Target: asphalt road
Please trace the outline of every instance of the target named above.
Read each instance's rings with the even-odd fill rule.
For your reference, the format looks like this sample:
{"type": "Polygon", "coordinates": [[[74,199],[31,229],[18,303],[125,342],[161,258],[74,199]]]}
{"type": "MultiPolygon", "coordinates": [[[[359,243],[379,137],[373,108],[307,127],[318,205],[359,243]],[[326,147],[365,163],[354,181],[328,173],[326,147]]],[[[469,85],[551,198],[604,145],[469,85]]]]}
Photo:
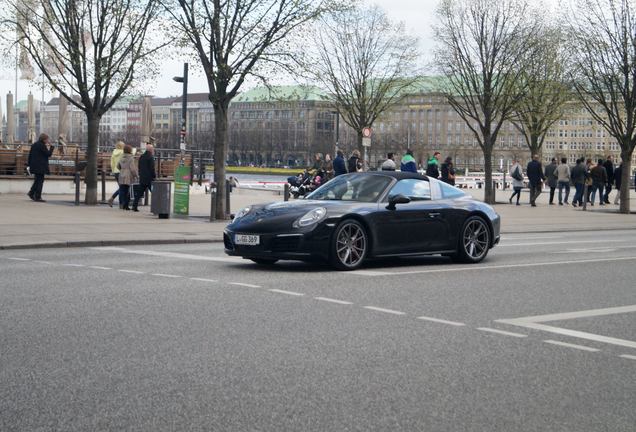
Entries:
{"type": "Polygon", "coordinates": [[[422,431],[636,431],[636,231],[607,231],[598,233],[508,234],[481,265],[457,265],[436,257],[377,261],[356,272],[336,272],[325,266],[283,261],[268,269],[223,254],[221,244],[0,251],[0,431],[422,431]]]}

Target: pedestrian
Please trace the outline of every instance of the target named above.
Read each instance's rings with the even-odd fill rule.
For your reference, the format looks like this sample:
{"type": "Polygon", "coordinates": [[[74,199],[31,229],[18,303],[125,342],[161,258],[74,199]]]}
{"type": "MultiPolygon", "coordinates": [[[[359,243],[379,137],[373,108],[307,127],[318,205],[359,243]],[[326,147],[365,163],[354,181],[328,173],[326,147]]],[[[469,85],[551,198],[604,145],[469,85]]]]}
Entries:
{"type": "Polygon", "coordinates": [[[561,159],[561,164],[557,166],[554,174],[557,178],[558,192],[558,197],[559,205],[568,204],[568,200],[570,192],[570,176],[571,174],[570,169],[567,163],[567,158],[563,157],[561,159]],[[565,190],[565,200],[562,199],[562,194],[564,188],[565,190]]]}
{"type": "Polygon", "coordinates": [[[396,171],[396,165],[394,160],[394,156],[392,152],[388,152],[390,153],[387,153],[387,158],[383,163],[381,166],[381,170],[384,171],[396,171]]]}
{"type": "Polygon", "coordinates": [[[334,174],[334,176],[338,176],[347,173],[346,164],[346,163],[344,159],[344,154],[341,150],[337,150],[337,155],[333,162],[334,174]]]}
{"type": "Polygon", "coordinates": [[[454,165],[452,161],[452,157],[448,156],[445,161],[441,166],[441,180],[446,183],[455,186],[455,172],[454,165]]]}
{"type": "Polygon", "coordinates": [[[523,171],[520,164],[518,163],[517,159],[513,159],[513,164],[510,169],[510,174],[512,179],[513,193],[509,199],[509,203],[512,204],[513,199],[516,195],[516,205],[519,206],[520,193],[524,185],[524,180],[523,171]]]}
{"type": "Polygon", "coordinates": [[[360,152],[356,149],[357,150],[353,150],[352,154],[348,160],[347,164],[347,168],[349,173],[362,171],[362,162],[360,158],[360,152]]]}
{"type": "Polygon", "coordinates": [[[333,162],[331,158],[330,154],[326,153],[325,156],[322,167],[322,172],[323,170],[324,176],[323,183],[333,178],[334,174],[334,169],[333,162]]]}
{"type": "Polygon", "coordinates": [[[621,163],[614,171],[614,182],[617,193],[614,200],[614,205],[618,205],[620,200],[620,194],[622,179],[622,168],[623,166],[622,161],[621,163]]]}
{"type": "MultiPolygon", "coordinates": [[[[111,155],[110,163],[111,167],[111,171],[113,174],[117,183],[118,187],[109,199],[108,202],[109,206],[112,207],[115,198],[117,198],[120,192],[119,189],[119,177],[120,171],[118,167],[118,164],[121,159],[123,155],[123,151],[125,144],[121,141],[117,141],[114,149],[111,155]]],[[[120,207],[121,205],[121,199],[120,201],[120,207]]]]}
{"type": "Polygon", "coordinates": [[[129,145],[124,145],[123,154],[118,163],[120,192],[119,194],[120,208],[124,210],[130,210],[129,204],[130,200],[130,186],[138,183],[139,179],[138,171],[133,154],[132,147],[129,145]]]}
{"type": "Polygon", "coordinates": [[[54,146],[51,142],[49,136],[43,133],[39,137],[38,141],[32,144],[28,157],[27,165],[30,173],[34,175],[34,181],[27,195],[28,195],[31,200],[38,202],[46,202],[42,198],[42,191],[46,173],[50,175],[49,164],[49,159],[52,155],[54,150],[54,146]]]}
{"type": "Polygon", "coordinates": [[[608,155],[603,165],[606,171],[607,175],[607,182],[605,185],[605,189],[604,196],[603,200],[605,204],[610,204],[609,196],[612,190],[612,186],[615,182],[615,170],[612,155],[608,155]]]}
{"type": "Polygon", "coordinates": [[[315,171],[314,174],[315,174],[322,169],[322,163],[323,165],[322,157],[322,153],[316,153],[314,157],[314,161],[313,164],[310,169],[311,170],[315,171]]]}
{"type": "Polygon", "coordinates": [[[141,197],[147,190],[152,191],[152,182],[156,177],[154,159],[154,146],[151,144],[147,144],[146,149],[139,159],[138,163],[139,183],[134,191],[134,198],[132,210],[138,213],[138,204],[141,197]]]}
{"type": "Polygon", "coordinates": [[[581,158],[576,160],[576,165],[572,168],[570,177],[575,187],[575,193],[574,198],[572,203],[573,207],[577,207],[577,203],[579,206],[583,206],[584,193],[584,189],[586,178],[586,167],[584,161],[585,160],[581,158]]]}
{"type": "Polygon", "coordinates": [[[586,173],[585,186],[587,186],[586,201],[588,203],[590,203],[590,197],[592,189],[592,184],[593,182],[591,176],[591,170],[593,167],[592,161],[589,157],[586,161],[586,173]]]}
{"type": "Polygon", "coordinates": [[[400,170],[403,172],[410,172],[417,173],[417,165],[415,160],[413,156],[413,153],[411,149],[407,149],[406,152],[401,161],[400,170]]]}
{"type": "Polygon", "coordinates": [[[557,185],[557,180],[556,173],[557,165],[556,158],[553,157],[550,164],[547,165],[544,170],[544,175],[547,181],[550,190],[549,197],[549,205],[554,205],[554,198],[555,192],[557,185]]]}
{"type": "Polygon", "coordinates": [[[439,161],[441,157],[441,153],[436,151],[433,156],[429,159],[427,163],[426,174],[428,177],[439,178],[439,161]]]}
{"type": "Polygon", "coordinates": [[[543,181],[545,181],[545,177],[543,172],[542,165],[539,159],[539,155],[535,154],[530,161],[527,166],[526,173],[528,177],[530,192],[530,203],[532,207],[536,207],[536,200],[542,191],[543,181]]]}
{"type": "Polygon", "coordinates": [[[599,203],[601,206],[605,205],[604,197],[603,192],[605,183],[607,185],[608,178],[606,170],[602,163],[604,163],[603,159],[598,159],[597,165],[591,169],[590,173],[592,180],[591,205],[593,206],[597,190],[599,193],[599,203]]]}

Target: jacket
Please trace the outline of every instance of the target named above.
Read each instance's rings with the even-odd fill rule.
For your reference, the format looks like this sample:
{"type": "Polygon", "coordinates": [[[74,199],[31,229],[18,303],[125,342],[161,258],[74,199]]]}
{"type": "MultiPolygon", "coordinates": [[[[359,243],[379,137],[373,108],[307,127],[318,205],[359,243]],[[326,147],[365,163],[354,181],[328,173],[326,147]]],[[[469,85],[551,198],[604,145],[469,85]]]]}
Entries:
{"type": "Polygon", "coordinates": [[[607,177],[607,181],[610,185],[614,183],[614,179],[615,173],[614,164],[610,160],[606,160],[603,164],[604,167],[606,171],[607,177]]]}
{"type": "Polygon", "coordinates": [[[415,160],[412,155],[407,154],[405,154],[401,161],[400,170],[404,172],[410,172],[417,173],[417,166],[415,160]]]}
{"type": "Polygon", "coordinates": [[[596,165],[591,169],[590,173],[592,180],[593,184],[603,184],[607,183],[608,179],[607,173],[604,166],[602,165],[596,165]]]}
{"type": "Polygon", "coordinates": [[[146,151],[141,156],[138,163],[139,167],[139,183],[143,185],[151,185],[156,176],[155,174],[154,159],[153,155],[150,152],[146,151]]]}
{"type": "Polygon", "coordinates": [[[523,188],[524,184],[523,175],[523,171],[520,165],[519,164],[515,164],[511,166],[510,170],[513,188],[523,188]],[[511,174],[515,172],[517,169],[522,179],[520,180],[515,179],[511,174]]]}
{"type": "Polygon", "coordinates": [[[531,160],[527,165],[526,174],[531,185],[536,185],[546,178],[543,173],[542,166],[540,162],[535,160],[531,160]]]}
{"type": "Polygon", "coordinates": [[[54,150],[53,146],[49,149],[47,149],[46,144],[42,141],[39,140],[31,146],[30,151],[28,157],[28,162],[27,164],[31,173],[34,174],[49,174],[49,160],[54,150]]]}
{"type": "Polygon", "coordinates": [[[622,177],[622,165],[619,165],[614,171],[615,188],[616,190],[620,190],[621,189],[622,177]]]}
{"type": "Polygon", "coordinates": [[[119,184],[124,185],[130,185],[135,184],[139,182],[139,177],[137,167],[134,158],[131,154],[125,153],[120,160],[118,164],[118,167],[120,171],[119,180],[119,184]]]}
{"type": "Polygon", "coordinates": [[[333,163],[334,175],[337,176],[348,173],[347,172],[346,167],[346,164],[344,158],[340,156],[338,156],[334,159],[333,163]]]}
{"type": "Polygon", "coordinates": [[[438,161],[434,156],[427,161],[426,175],[430,177],[437,178],[439,177],[439,170],[438,166],[439,162],[438,161]]]}
{"type": "Polygon", "coordinates": [[[395,162],[391,159],[387,159],[381,166],[381,170],[386,171],[394,171],[396,170],[396,166],[395,162]]]}
{"type": "Polygon", "coordinates": [[[453,166],[452,162],[450,163],[443,163],[441,167],[441,180],[446,183],[451,185],[455,185],[455,170],[453,166]]]}
{"type": "Polygon", "coordinates": [[[547,180],[548,186],[551,188],[556,188],[557,186],[557,179],[556,172],[555,172],[557,168],[558,167],[556,163],[551,163],[546,166],[544,171],[544,175],[547,180]]]}
{"type": "Polygon", "coordinates": [[[352,173],[353,172],[357,172],[361,170],[362,166],[360,160],[361,159],[356,156],[351,156],[348,161],[348,172],[352,173]]]}
{"type": "Polygon", "coordinates": [[[570,178],[570,169],[568,165],[566,164],[562,164],[558,165],[555,171],[555,176],[557,177],[557,181],[560,182],[569,182],[570,178]]]}
{"type": "Polygon", "coordinates": [[[583,184],[585,183],[586,173],[586,169],[584,163],[580,163],[578,164],[572,168],[571,173],[571,178],[573,183],[576,184],[583,184]]]}
{"type": "Polygon", "coordinates": [[[123,149],[119,149],[117,148],[113,150],[110,161],[111,168],[111,172],[114,174],[119,173],[120,171],[117,166],[123,155],[123,149]]]}

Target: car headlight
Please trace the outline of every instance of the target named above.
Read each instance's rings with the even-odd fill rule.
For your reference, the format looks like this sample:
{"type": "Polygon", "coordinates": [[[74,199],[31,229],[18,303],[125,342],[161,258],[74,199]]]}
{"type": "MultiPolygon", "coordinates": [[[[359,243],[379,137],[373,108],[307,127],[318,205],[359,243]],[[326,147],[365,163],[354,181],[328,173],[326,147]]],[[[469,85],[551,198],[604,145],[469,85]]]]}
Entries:
{"type": "Polygon", "coordinates": [[[233,221],[235,221],[246,215],[250,212],[251,208],[252,207],[246,207],[242,209],[235,215],[233,221]]]}
{"type": "Polygon", "coordinates": [[[313,209],[296,221],[293,225],[295,228],[304,227],[310,226],[317,223],[325,217],[327,213],[326,209],[321,207],[322,208],[317,208],[313,209]]]}

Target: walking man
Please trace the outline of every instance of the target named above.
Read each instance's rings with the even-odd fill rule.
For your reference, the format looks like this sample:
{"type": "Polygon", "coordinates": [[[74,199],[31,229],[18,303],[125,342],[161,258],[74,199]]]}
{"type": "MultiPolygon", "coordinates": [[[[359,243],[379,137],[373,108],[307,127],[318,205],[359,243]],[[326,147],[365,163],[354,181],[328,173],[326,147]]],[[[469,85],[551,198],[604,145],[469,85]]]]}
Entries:
{"type": "Polygon", "coordinates": [[[384,171],[395,171],[396,169],[396,165],[394,159],[393,153],[389,152],[388,154],[387,152],[387,158],[381,166],[381,170],[384,171]]]}
{"type": "Polygon", "coordinates": [[[49,168],[49,159],[53,153],[54,147],[47,134],[42,133],[37,141],[31,146],[28,158],[28,165],[30,173],[34,175],[34,181],[27,195],[34,201],[39,202],[46,202],[42,198],[42,192],[45,175],[50,173],[49,168]]]}
{"type": "Polygon", "coordinates": [[[334,176],[338,176],[347,173],[346,164],[342,150],[337,150],[337,155],[333,162],[334,176]]]}
{"type": "Polygon", "coordinates": [[[156,178],[154,162],[154,147],[151,143],[146,145],[146,151],[141,156],[138,163],[139,183],[135,189],[133,205],[132,211],[138,212],[138,204],[140,199],[146,190],[151,190],[152,181],[156,178]]]}
{"type": "Polygon", "coordinates": [[[543,171],[541,162],[539,160],[539,155],[535,154],[532,158],[532,160],[528,163],[526,173],[529,181],[530,195],[530,203],[532,207],[536,207],[536,201],[537,197],[541,194],[543,182],[545,178],[543,171]]]}
{"type": "Polygon", "coordinates": [[[556,173],[557,165],[556,158],[553,157],[551,160],[551,163],[546,166],[544,171],[544,175],[547,180],[547,183],[550,189],[549,200],[549,205],[554,205],[554,198],[555,192],[557,185],[557,180],[556,173]]]}
{"type": "Polygon", "coordinates": [[[406,153],[403,157],[401,161],[401,165],[400,170],[404,172],[410,172],[417,173],[417,165],[413,156],[412,150],[411,149],[407,149],[406,153]]]}
{"type": "Polygon", "coordinates": [[[555,173],[557,178],[558,190],[558,197],[559,205],[568,204],[568,199],[570,191],[570,169],[567,163],[567,158],[563,157],[561,160],[561,164],[556,168],[555,173]],[[565,198],[566,199],[562,200],[562,192],[565,188],[565,198]]]}
{"type": "Polygon", "coordinates": [[[584,187],[586,179],[586,167],[583,159],[577,159],[575,167],[572,168],[571,173],[571,179],[574,184],[575,188],[575,195],[572,204],[575,207],[579,206],[583,206],[584,192],[584,187]]]}
{"type": "Polygon", "coordinates": [[[603,200],[605,204],[610,204],[609,196],[611,192],[613,183],[615,182],[615,170],[613,162],[613,158],[612,155],[608,155],[603,165],[606,171],[607,177],[607,182],[605,186],[604,200],[603,200]]]}
{"type": "Polygon", "coordinates": [[[590,173],[592,180],[591,205],[593,206],[597,190],[599,193],[599,203],[601,206],[605,204],[603,194],[605,183],[606,185],[608,181],[608,177],[602,159],[598,159],[597,165],[591,169],[590,173]]]}
{"type": "Polygon", "coordinates": [[[428,177],[439,178],[440,174],[439,171],[439,161],[441,157],[441,153],[436,151],[433,156],[433,157],[429,159],[427,163],[426,174],[428,177]]]}

